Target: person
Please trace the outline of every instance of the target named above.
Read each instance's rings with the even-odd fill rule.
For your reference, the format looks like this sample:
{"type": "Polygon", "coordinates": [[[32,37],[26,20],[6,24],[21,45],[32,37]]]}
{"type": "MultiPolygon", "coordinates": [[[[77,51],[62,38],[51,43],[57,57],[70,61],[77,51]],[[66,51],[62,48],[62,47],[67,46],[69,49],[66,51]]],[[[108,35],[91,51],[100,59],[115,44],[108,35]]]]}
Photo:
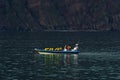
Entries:
{"type": "Polygon", "coordinates": [[[73,51],[77,51],[79,47],[78,48],[78,44],[75,44],[75,47],[71,50],[73,51]]]}
{"type": "Polygon", "coordinates": [[[65,44],[64,49],[64,51],[68,51],[71,50],[71,46],[68,45],[67,47],[65,44]]]}
{"type": "Polygon", "coordinates": [[[64,49],[64,51],[67,51],[66,46],[65,44],[64,49]]]}

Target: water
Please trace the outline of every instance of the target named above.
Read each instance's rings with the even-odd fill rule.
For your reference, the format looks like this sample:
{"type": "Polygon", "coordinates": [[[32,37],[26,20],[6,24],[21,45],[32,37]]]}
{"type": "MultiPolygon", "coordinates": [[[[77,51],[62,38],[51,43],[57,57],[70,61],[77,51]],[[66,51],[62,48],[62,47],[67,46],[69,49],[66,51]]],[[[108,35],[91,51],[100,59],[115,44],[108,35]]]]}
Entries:
{"type": "Polygon", "coordinates": [[[52,32],[46,33],[43,32],[39,33],[0,33],[0,80],[120,80],[120,38],[119,36],[120,32],[90,32],[62,33],[58,33],[52,32]],[[65,44],[71,45],[73,47],[76,42],[79,42],[80,46],[81,53],[78,55],[61,54],[57,55],[58,54],[46,55],[42,55],[38,54],[33,51],[34,48],[55,47],[64,47],[65,44]]]}

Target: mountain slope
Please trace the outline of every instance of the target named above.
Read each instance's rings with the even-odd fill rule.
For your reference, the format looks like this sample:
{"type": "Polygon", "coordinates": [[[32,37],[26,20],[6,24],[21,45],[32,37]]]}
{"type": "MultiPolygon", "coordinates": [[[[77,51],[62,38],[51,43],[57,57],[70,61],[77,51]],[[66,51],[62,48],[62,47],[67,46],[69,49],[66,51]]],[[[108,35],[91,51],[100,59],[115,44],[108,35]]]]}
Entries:
{"type": "Polygon", "coordinates": [[[120,30],[120,8],[120,1],[118,0],[76,0],[1,0],[0,3],[0,30],[7,31],[5,30],[12,31],[32,31],[51,30],[88,30],[86,31],[93,30],[120,30]]]}

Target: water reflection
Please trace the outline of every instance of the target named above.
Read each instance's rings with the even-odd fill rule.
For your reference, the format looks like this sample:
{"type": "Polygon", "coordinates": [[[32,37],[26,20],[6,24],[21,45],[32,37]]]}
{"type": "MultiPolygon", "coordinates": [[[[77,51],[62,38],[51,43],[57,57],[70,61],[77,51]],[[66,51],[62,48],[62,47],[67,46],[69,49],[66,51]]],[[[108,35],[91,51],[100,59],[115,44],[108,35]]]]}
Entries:
{"type": "Polygon", "coordinates": [[[35,54],[35,56],[36,60],[41,62],[41,64],[50,65],[62,66],[63,65],[77,65],[78,63],[77,59],[78,61],[78,55],[76,54],[43,54],[45,55],[41,54],[35,54]]]}
{"type": "Polygon", "coordinates": [[[70,54],[65,54],[64,57],[64,64],[67,65],[73,64],[77,64],[77,60],[78,56],[77,54],[69,55],[70,54]]]}

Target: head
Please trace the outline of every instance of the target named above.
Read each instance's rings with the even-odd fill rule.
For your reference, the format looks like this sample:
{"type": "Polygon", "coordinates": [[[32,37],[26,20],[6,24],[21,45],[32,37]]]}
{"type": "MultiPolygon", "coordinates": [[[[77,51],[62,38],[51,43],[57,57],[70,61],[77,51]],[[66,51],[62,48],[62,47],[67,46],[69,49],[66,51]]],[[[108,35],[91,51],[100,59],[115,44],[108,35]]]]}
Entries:
{"type": "Polygon", "coordinates": [[[78,46],[78,44],[74,44],[77,46],[78,46]]]}

